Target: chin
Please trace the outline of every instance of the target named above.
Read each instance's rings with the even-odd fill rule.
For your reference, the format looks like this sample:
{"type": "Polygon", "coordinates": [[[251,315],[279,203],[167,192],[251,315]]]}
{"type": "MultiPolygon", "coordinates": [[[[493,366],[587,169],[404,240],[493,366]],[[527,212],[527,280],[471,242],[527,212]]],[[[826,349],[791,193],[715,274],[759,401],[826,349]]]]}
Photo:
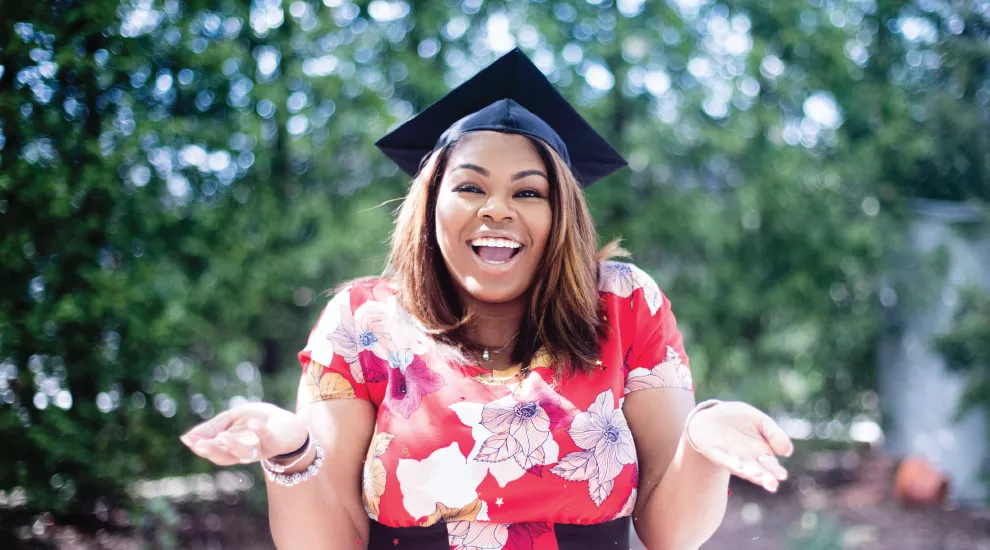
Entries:
{"type": "Polygon", "coordinates": [[[530,285],[529,284],[521,286],[514,280],[512,285],[486,284],[472,277],[465,281],[461,282],[462,286],[472,298],[479,301],[492,304],[500,304],[515,301],[523,297],[530,285]]]}

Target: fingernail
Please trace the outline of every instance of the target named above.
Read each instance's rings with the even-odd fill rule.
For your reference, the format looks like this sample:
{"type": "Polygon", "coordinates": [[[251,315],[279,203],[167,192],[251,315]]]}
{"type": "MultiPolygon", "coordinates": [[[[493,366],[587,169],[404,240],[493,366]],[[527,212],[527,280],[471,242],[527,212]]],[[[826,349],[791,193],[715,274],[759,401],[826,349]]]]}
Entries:
{"type": "Polygon", "coordinates": [[[259,450],[255,447],[251,447],[248,456],[238,455],[239,461],[243,464],[247,464],[252,463],[258,461],[260,455],[259,450]]]}

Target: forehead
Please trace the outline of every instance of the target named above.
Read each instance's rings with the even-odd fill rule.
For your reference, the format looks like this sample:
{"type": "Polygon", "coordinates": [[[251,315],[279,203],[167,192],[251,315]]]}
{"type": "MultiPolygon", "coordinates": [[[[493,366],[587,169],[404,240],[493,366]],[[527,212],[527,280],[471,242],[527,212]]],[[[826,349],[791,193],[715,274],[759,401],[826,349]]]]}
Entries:
{"type": "Polygon", "coordinates": [[[511,168],[543,168],[543,162],[534,144],[526,137],[522,135],[488,131],[468,133],[453,149],[448,165],[452,168],[464,163],[476,164],[486,168],[494,168],[498,166],[485,166],[485,164],[503,165],[507,159],[511,159],[511,168]]]}

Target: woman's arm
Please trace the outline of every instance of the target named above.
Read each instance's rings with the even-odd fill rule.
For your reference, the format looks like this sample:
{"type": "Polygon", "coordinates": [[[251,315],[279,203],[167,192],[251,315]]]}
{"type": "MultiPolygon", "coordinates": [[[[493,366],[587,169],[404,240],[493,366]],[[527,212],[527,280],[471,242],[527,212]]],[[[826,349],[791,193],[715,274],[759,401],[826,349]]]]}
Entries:
{"type": "MultiPolygon", "coordinates": [[[[356,399],[335,399],[315,403],[303,407],[297,414],[309,427],[313,436],[319,440],[325,451],[325,463],[315,478],[292,487],[285,487],[267,480],[270,528],[276,545],[280,550],[325,549],[359,549],[368,547],[369,521],[361,500],[362,463],[370,443],[375,422],[375,408],[370,402],[356,399]]],[[[315,450],[310,450],[309,455],[301,460],[298,466],[286,473],[305,470],[315,457],[315,450]]]]}
{"type": "MultiPolygon", "coordinates": [[[[362,459],[370,443],[375,421],[375,408],[370,402],[356,399],[330,399],[306,405],[296,414],[269,403],[249,403],[230,409],[196,426],[181,437],[182,442],[198,455],[220,466],[257,462],[261,458],[289,453],[304,445],[308,431],[324,448],[324,465],[314,477],[292,487],[285,487],[271,481],[267,482],[271,530],[277,547],[284,550],[317,549],[321,550],[367,548],[369,525],[361,500],[362,459]]],[[[287,474],[306,470],[315,460],[315,447],[311,448],[287,474]]]]}
{"type": "Polygon", "coordinates": [[[649,550],[689,550],[698,548],[712,536],[721,523],[725,511],[730,473],[726,468],[716,465],[694,450],[683,435],[684,424],[695,403],[693,393],[677,388],[656,388],[632,392],[626,396],[623,409],[635,441],[640,469],[638,494],[633,516],[637,534],[649,550]]]}

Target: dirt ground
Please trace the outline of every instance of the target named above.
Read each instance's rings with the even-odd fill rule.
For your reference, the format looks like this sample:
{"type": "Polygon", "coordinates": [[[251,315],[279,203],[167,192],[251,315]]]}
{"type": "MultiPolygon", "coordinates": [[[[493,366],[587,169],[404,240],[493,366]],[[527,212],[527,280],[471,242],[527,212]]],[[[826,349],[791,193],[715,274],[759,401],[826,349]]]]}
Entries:
{"type": "Polygon", "coordinates": [[[774,495],[739,485],[731,497],[723,525],[703,548],[707,550],[932,550],[990,550],[990,510],[983,508],[954,508],[938,509],[905,507],[888,499],[871,506],[855,507],[844,505],[838,492],[822,491],[817,494],[803,494],[793,486],[774,495]]]}

